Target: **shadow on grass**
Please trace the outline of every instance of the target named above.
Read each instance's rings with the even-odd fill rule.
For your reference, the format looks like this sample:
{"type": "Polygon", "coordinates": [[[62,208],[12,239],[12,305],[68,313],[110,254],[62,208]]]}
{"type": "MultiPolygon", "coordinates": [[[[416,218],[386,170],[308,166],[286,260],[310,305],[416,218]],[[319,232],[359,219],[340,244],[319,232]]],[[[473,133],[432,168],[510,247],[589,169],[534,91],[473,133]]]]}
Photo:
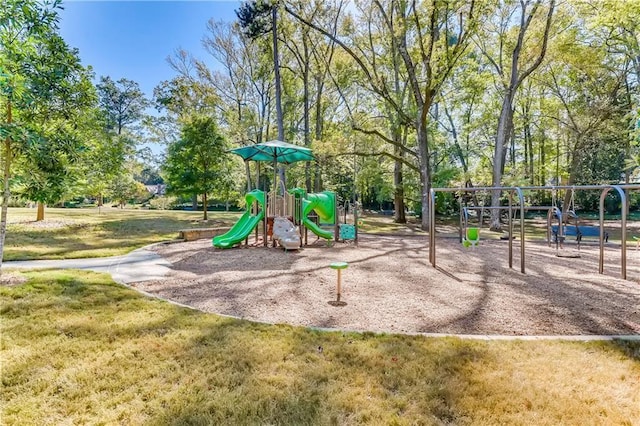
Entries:
{"type": "Polygon", "coordinates": [[[178,232],[183,229],[229,225],[235,221],[235,214],[211,215],[212,219],[205,225],[194,216],[187,216],[174,211],[159,212],[126,211],[118,212],[111,211],[103,215],[98,214],[96,210],[76,211],[68,210],[51,216],[57,218],[71,217],[74,221],[57,223],[56,219],[52,219],[56,227],[47,227],[46,221],[36,227],[34,222],[21,222],[9,225],[6,240],[4,256],[5,260],[55,259],[64,258],[101,257],[124,253],[151,243],[178,237],[178,232]]]}
{"type": "Polygon", "coordinates": [[[467,377],[469,364],[481,361],[486,354],[478,344],[453,339],[442,343],[411,337],[347,333],[323,333],[285,326],[266,326],[237,321],[226,321],[211,329],[202,329],[203,334],[190,342],[185,342],[184,352],[177,355],[183,364],[200,365],[216,360],[208,377],[176,392],[166,408],[152,417],[148,424],[359,424],[363,423],[390,424],[404,418],[419,422],[427,420],[448,424],[459,423],[470,414],[457,403],[459,390],[470,386],[471,378],[467,377]],[[189,395],[199,395],[195,400],[189,395]]]}
{"type": "MultiPolygon", "coordinates": [[[[62,341],[73,358],[61,359],[58,352],[51,360],[59,369],[72,364],[77,371],[83,358],[102,360],[106,364],[91,366],[109,371],[118,367],[134,376],[140,375],[137,385],[142,393],[148,393],[145,369],[159,361],[175,367],[169,369],[162,385],[172,391],[164,396],[155,394],[146,424],[306,424],[389,423],[401,418],[416,419],[433,418],[445,423],[456,422],[466,417],[465,410],[457,406],[457,389],[469,386],[465,365],[483,359],[483,352],[475,343],[450,340],[444,344],[415,337],[347,333],[327,333],[286,326],[271,326],[217,317],[147,299],[116,284],[105,284],[104,279],[92,280],[92,274],[68,271],[53,276],[37,272],[29,273],[33,281],[20,288],[6,289],[0,295],[14,299],[3,308],[2,316],[8,320],[20,320],[39,329],[32,337],[35,345],[41,339],[52,337],[62,341]],[[113,365],[107,353],[115,349],[120,353],[120,364],[113,365]],[[78,353],[75,345],[94,347],[93,353],[78,353]],[[167,339],[173,340],[172,350],[168,354],[162,344],[167,339]],[[145,347],[144,351],[129,348],[131,344],[145,347]],[[15,307],[16,302],[25,305],[22,309],[15,307]]],[[[3,381],[6,386],[23,386],[40,366],[32,357],[23,357],[21,361],[12,363],[3,381]]],[[[82,393],[91,394],[93,385],[101,388],[107,402],[117,396],[106,391],[97,377],[82,393]]],[[[42,347],[45,352],[57,349],[42,347]]],[[[20,332],[10,328],[9,333],[20,332]]]]}
{"type": "Polygon", "coordinates": [[[7,232],[7,243],[5,247],[5,260],[57,259],[62,258],[76,258],[113,255],[114,251],[119,254],[135,249],[154,242],[172,238],[177,238],[178,230],[193,227],[189,222],[165,219],[161,220],[151,220],[143,218],[128,219],[124,220],[115,220],[83,227],[80,231],[78,226],[69,226],[64,228],[44,230],[36,232],[17,229],[7,232]]]}
{"type": "MultiPolygon", "coordinates": [[[[20,424],[20,404],[33,410],[25,415],[35,423],[54,423],[50,419],[61,418],[71,422],[118,423],[123,419],[139,424],[444,424],[528,423],[546,417],[561,423],[577,423],[577,416],[595,414],[579,410],[565,414],[562,402],[553,408],[544,391],[531,402],[531,387],[540,371],[528,376],[522,364],[554,347],[553,343],[478,342],[453,338],[433,339],[411,336],[326,332],[287,326],[269,326],[208,315],[149,299],[106,280],[103,275],[65,271],[58,274],[31,272],[32,282],[19,287],[0,288],[2,306],[17,303],[31,304],[26,315],[5,317],[5,351],[17,350],[18,355],[2,374],[9,423],[20,424]],[[44,335],[60,335],[56,340],[40,339],[44,335]],[[33,400],[12,400],[19,395],[33,400]],[[37,329],[40,334],[27,335],[37,329]]],[[[631,408],[610,404],[612,397],[618,401],[623,395],[613,391],[584,406],[616,423],[631,408]],[[610,397],[601,404],[598,399],[610,397]]],[[[564,352],[576,350],[581,365],[574,372],[586,371],[607,352],[595,344],[559,345],[564,352]]],[[[568,373],[565,378],[574,389],[580,385],[580,374],[568,373]]],[[[573,392],[558,397],[565,402],[577,400],[573,392]]],[[[553,371],[564,364],[540,365],[540,369],[553,371]]]]}
{"type": "Polygon", "coordinates": [[[614,348],[619,351],[624,355],[639,364],[640,364],[640,341],[635,341],[616,339],[611,342],[611,344],[614,348]]]}
{"type": "Polygon", "coordinates": [[[6,296],[13,302],[3,305],[0,311],[3,317],[13,319],[21,317],[27,317],[35,312],[50,310],[73,310],[85,312],[89,315],[100,310],[133,300],[142,300],[140,295],[133,291],[123,291],[122,287],[109,279],[105,280],[103,275],[85,271],[75,270],[67,270],[43,269],[22,273],[31,279],[27,283],[6,291],[6,296]],[[36,297],[42,293],[46,293],[48,297],[36,297]]]}

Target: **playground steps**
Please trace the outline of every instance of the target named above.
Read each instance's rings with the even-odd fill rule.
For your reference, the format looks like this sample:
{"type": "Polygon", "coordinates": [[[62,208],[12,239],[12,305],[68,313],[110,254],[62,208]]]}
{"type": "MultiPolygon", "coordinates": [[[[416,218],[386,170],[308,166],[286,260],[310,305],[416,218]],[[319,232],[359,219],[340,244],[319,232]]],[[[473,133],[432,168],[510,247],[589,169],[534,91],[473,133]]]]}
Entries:
{"type": "Polygon", "coordinates": [[[200,239],[211,238],[216,236],[221,235],[229,231],[231,227],[216,227],[214,228],[198,228],[182,230],[179,231],[179,238],[188,241],[192,241],[200,239]]]}

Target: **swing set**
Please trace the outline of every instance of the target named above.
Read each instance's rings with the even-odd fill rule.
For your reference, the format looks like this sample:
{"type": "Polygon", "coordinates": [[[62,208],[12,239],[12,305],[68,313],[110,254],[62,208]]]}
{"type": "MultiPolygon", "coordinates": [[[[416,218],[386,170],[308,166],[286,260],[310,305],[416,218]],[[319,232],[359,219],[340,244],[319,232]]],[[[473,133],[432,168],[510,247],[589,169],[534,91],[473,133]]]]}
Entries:
{"type": "MultiPolygon", "coordinates": [[[[508,206],[485,206],[463,207],[460,200],[460,242],[469,247],[474,247],[479,244],[480,228],[473,230],[469,225],[468,210],[480,210],[482,218],[484,210],[499,209],[508,209],[508,262],[509,268],[513,268],[513,222],[515,218],[514,212],[519,210],[520,236],[520,272],[525,274],[525,229],[524,224],[525,210],[551,210],[547,217],[559,217],[558,231],[560,236],[570,235],[574,228],[579,243],[582,236],[596,236],[596,230],[599,241],[599,255],[598,270],[599,274],[604,274],[604,243],[608,241],[608,234],[604,229],[604,204],[606,196],[612,191],[618,195],[621,207],[620,230],[622,244],[620,244],[620,264],[621,278],[626,280],[627,276],[626,266],[627,262],[626,248],[627,232],[628,191],[640,191],[640,185],[636,184],[622,185],[612,185],[548,186],[506,187],[478,187],[434,188],[430,189],[428,210],[430,214],[429,219],[429,262],[436,268],[436,229],[435,216],[436,194],[445,192],[461,194],[474,193],[478,191],[508,193],[508,206]],[[567,208],[567,216],[571,210],[577,223],[573,228],[563,225],[561,210],[554,212],[553,208],[558,206],[525,206],[524,191],[552,191],[552,198],[554,192],[559,190],[572,191],[567,208]],[[599,227],[585,226],[578,227],[574,194],[575,190],[596,190],[600,192],[599,211],[599,227]],[[517,206],[512,204],[517,196],[517,206]]],[[[548,227],[548,239],[553,228],[548,227]]],[[[553,202],[557,203],[557,192],[553,202]]]]}
{"type": "MultiPolygon", "coordinates": [[[[547,240],[550,247],[552,242],[555,242],[556,248],[556,255],[560,257],[581,257],[578,255],[567,255],[561,252],[564,248],[563,244],[568,236],[572,236],[576,237],[576,247],[579,252],[583,237],[600,237],[600,228],[581,224],[580,219],[576,212],[575,197],[575,187],[571,187],[570,191],[570,196],[567,208],[564,214],[557,200],[557,195],[558,191],[555,188],[552,192],[552,204],[553,210],[549,211],[547,219],[547,240]],[[553,220],[557,220],[557,224],[553,224],[553,220]]],[[[603,230],[603,234],[604,242],[608,242],[609,233],[603,230]]]]}
{"type": "MultiPolygon", "coordinates": [[[[460,241],[464,247],[476,247],[480,242],[480,235],[485,215],[485,211],[500,210],[507,210],[509,217],[509,227],[511,228],[513,220],[515,217],[515,211],[510,202],[509,206],[497,206],[499,207],[486,206],[484,198],[480,198],[480,202],[474,194],[475,203],[480,204],[475,206],[463,205],[466,197],[459,197],[460,225],[460,241]],[[470,211],[477,211],[478,225],[476,226],[470,226],[470,211]]],[[[501,237],[501,239],[513,238],[513,236],[509,235],[505,237],[501,237]]]]}

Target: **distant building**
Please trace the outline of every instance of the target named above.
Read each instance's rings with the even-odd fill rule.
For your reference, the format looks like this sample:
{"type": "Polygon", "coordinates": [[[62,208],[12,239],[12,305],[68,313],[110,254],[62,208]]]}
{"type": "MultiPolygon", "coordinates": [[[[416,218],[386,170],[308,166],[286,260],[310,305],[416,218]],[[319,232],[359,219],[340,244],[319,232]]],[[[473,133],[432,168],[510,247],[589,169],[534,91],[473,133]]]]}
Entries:
{"type": "Polygon", "coordinates": [[[145,185],[146,188],[151,194],[156,195],[165,195],[166,191],[166,185],[164,184],[157,184],[155,185],[145,185]]]}

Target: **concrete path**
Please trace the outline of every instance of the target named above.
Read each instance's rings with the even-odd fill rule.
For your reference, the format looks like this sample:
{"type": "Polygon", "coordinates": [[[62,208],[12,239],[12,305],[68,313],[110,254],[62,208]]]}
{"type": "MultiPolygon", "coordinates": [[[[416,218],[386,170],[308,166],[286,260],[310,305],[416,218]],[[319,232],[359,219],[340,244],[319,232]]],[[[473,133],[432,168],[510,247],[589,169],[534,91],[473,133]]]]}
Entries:
{"type": "Polygon", "coordinates": [[[131,252],[125,255],[103,258],[71,259],[55,260],[13,261],[3,262],[3,269],[75,269],[109,273],[116,282],[127,284],[134,282],[162,279],[169,272],[171,264],[155,252],[142,248],[131,252]]]}

